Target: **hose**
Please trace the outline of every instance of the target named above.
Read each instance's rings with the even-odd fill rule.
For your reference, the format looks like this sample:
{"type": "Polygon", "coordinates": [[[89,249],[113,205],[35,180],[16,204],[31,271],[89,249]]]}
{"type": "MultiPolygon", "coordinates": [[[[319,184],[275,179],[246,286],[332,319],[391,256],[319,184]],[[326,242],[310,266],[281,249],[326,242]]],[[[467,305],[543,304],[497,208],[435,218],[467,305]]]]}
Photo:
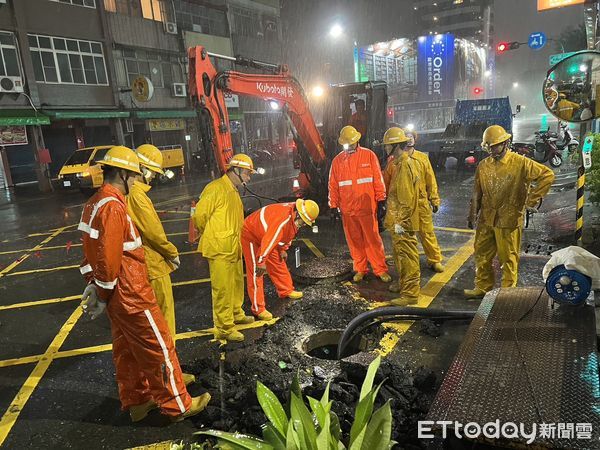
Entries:
{"type": "Polygon", "coordinates": [[[391,306],[379,308],[359,314],[348,325],[342,334],[339,340],[337,358],[342,359],[347,346],[356,335],[356,331],[362,332],[366,328],[372,325],[371,321],[367,326],[361,327],[365,322],[375,320],[384,317],[389,319],[386,321],[395,320],[416,320],[427,319],[450,320],[468,320],[473,318],[476,312],[465,310],[446,310],[412,307],[391,306]]]}

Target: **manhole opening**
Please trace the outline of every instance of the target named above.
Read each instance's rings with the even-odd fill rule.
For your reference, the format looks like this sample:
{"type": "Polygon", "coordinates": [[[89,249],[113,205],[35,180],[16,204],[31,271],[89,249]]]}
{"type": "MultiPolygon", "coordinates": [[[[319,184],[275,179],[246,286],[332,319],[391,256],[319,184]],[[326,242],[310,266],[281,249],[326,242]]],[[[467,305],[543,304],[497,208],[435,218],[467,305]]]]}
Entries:
{"type": "MultiPolygon", "coordinates": [[[[338,343],[343,331],[344,330],[325,330],[312,335],[305,339],[302,345],[303,351],[308,355],[315,358],[329,360],[337,360],[338,343]]],[[[350,341],[345,352],[345,357],[367,350],[368,345],[368,340],[362,336],[357,336],[350,341]]]]}

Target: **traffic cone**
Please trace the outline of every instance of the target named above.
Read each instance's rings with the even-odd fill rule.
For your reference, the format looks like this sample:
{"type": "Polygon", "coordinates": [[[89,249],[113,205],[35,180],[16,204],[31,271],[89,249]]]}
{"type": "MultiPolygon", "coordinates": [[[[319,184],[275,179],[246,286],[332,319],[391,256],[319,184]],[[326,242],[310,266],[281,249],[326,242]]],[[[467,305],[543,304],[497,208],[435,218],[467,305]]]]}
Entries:
{"type": "Polygon", "coordinates": [[[199,237],[198,235],[198,231],[194,223],[193,218],[193,217],[195,213],[196,202],[194,201],[193,200],[191,205],[190,212],[190,216],[188,230],[188,243],[192,244],[196,242],[197,241],[199,237]]]}

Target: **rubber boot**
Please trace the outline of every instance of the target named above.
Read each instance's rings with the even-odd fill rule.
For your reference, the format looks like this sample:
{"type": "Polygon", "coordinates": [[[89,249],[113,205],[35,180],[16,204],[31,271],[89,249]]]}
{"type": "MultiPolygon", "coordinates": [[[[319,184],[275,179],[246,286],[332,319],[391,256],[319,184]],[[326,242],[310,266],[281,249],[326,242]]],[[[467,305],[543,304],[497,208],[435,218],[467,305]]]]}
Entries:
{"type": "Polygon", "coordinates": [[[216,340],[225,340],[229,342],[241,342],[245,339],[244,335],[240,332],[236,330],[232,330],[231,332],[227,333],[221,333],[217,332],[214,336],[216,340]]]}
{"type": "Polygon", "coordinates": [[[150,400],[140,405],[135,405],[130,407],[129,410],[130,417],[132,422],[138,422],[144,419],[148,414],[151,410],[158,408],[158,404],[153,400],[150,400]]]}
{"type": "Polygon", "coordinates": [[[269,311],[265,310],[258,314],[257,318],[260,320],[264,320],[265,321],[270,320],[274,317],[273,316],[269,311]]]}
{"type": "Polygon", "coordinates": [[[365,274],[366,273],[358,272],[354,274],[353,280],[356,284],[357,283],[361,282],[364,278],[365,274]]]}
{"type": "Polygon", "coordinates": [[[254,322],[256,320],[253,318],[255,317],[243,315],[245,316],[241,316],[240,318],[234,319],[234,323],[239,325],[240,324],[249,324],[254,322]]]}
{"type": "Polygon", "coordinates": [[[287,297],[287,298],[292,299],[299,299],[303,297],[303,293],[299,291],[295,291],[294,289],[287,297]]]}
{"type": "Polygon", "coordinates": [[[444,272],[445,268],[445,266],[439,262],[435,262],[437,263],[430,264],[429,267],[435,272],[440,273],[444,272]]]}
{"type": "Polygon", "coordinates": [[[379,277],[383,282],[387,283],[391,282],[392,279],[388,272],[385,272],[381,274],[380,273],[379,277]]]}
{"type": "Polygon", "coordinates": [[[191,384],[196,382],[196,378],[195,375],[186,373],[182,373],[182,377],[185,385],[186,387],[190,385],[191,384]]]}
{"type": "Polygon", "coordinates": [[[486,292],[486,291],[483,290],[478,288],[473,288],[475,289],[465,289],[463,292],[466,299],[481,299],[485,296],[486,292]]]}
{"type": "Polygon", "coordinates": [[[418,298],[406,297],[399,297],[401,298],[391,300],[390,303],[393,305],[398,306],[402,306],[413,305],[418,303],[418,298]]]}
{"type": "Polygon", "coordinates": [[[198,397],[192,397],[192,402],[190,408],[184,413],[178,416],[171,417],[171,422],[179,422],[185,419],[193,416],[198,414],[203,411],[211,400],[211,395],[207,392],[198,397]]]}

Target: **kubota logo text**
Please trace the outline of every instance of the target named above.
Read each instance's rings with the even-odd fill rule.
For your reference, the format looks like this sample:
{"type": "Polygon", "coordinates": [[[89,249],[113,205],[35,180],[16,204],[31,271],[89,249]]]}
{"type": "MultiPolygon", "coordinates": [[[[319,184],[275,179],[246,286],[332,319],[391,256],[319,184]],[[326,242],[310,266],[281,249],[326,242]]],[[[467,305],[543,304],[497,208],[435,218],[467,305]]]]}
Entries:
{"type": "Polygon", "coordinates": [[[264,94],[272,94],[277,95],[281,97],[288,98],[292,98],[294,94],[292,86],[280,86],[273,84],[265,83],[261,82],[257,82],[256,87],[258,91],[264,94]]]}

